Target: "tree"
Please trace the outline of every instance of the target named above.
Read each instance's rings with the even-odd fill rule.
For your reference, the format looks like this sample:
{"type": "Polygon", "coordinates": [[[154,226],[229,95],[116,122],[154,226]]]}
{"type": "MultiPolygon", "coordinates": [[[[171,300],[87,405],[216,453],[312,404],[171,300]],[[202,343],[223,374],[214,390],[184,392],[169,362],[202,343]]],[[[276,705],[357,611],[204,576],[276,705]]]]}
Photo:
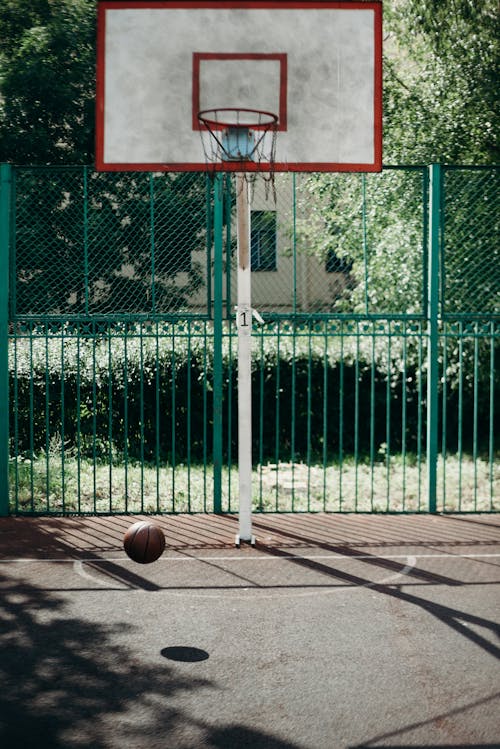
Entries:
{"type": "Polygon", "coordinates": [[[0,160],[28,164],[88,163],[93,161],[94,139],[94,128],[96,0],[3,0],[0,6],[0,160]]]}
{"type": "Polygon", "coordinates": [[[392,0],[391,4],[385,4],[384,111],[385,115],[384,156],[386,163],[447,163],[490,164],[498,163],[499,153],[498,135],[500,130],[498,98],[500,19],[497,0],[392,0]]]}

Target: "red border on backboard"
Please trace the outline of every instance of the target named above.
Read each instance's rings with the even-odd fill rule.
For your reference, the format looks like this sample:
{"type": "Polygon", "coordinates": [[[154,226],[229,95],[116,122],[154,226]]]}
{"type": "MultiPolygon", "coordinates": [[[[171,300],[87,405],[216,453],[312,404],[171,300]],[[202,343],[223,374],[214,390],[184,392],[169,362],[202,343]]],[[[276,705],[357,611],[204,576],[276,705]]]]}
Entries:
{"type": "MultiPolygon", "coordinates": [[[[322,162],[276,163],[273,167],[273,171],[320,172],[376,172],[382,170],[382,0],[375,0],[371,2],[333,2],[317,0],[302,1],[282,0],[197,0],[98,0],[97,19],[96,116],[96,147],[95,166],[98,171],[213,171],[246,171],[250,172],[269,171],[269,165],[250,162],[228,162],[218,165],[207,165],[204,161],[199,163],[108,163],[104,161],[105,105],[105,37],[106,13],[107,9],[174,8],[267,8],[271,9],[288,8],[302,9],[311,8],[374,10],[374,156],[373,163],[336,163],[322,162]]],[[[285,123],[286,121],[286,96],[285,98],[285,123]]],[[[280,126],[278,130],[286,129],[280,126]]]]}
{"type": "MultiPolygon", "coordinates": [[[[277,60],[280,65],[279,106],[279,112],[275,113],[278,117],[277,131],[286,131],[287,127],[287,53],[203,53],[193,52],[193,58],[192,81],[192,126],[193,130],[199,131],[204,129],[198,118],[198,114],[200,110],[200,63],[204,60],[277,60]]],[[[251,129],[259,129],[258,126],[251,129]]]]}

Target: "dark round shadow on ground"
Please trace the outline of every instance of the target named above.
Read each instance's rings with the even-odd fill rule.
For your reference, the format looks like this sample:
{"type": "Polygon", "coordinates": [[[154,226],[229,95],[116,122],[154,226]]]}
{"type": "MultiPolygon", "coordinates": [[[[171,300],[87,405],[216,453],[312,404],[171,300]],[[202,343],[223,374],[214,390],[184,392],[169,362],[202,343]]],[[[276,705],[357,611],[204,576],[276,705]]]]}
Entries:
{"type": "Polygon", "coordinates": [[[160,651],[162,656],[170,660],[185,662],[196,662],[205,660],[209,658],[208,652],[199,648],[182,646],[174,646],[170,647],[166,647],[160,651]]]}

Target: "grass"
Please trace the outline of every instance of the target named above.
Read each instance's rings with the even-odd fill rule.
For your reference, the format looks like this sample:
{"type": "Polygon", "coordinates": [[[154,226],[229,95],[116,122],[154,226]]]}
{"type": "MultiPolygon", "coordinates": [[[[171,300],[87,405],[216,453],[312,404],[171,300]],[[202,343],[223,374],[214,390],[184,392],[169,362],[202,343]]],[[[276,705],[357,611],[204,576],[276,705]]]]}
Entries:
{"type": "MultiPolygon", "coordinates": [[[[21,458],[11,461],[10,475],[11,497],[11,511],[22,513],[154,513],[209,512],[213,510],[213,473],[211,465],[163,465],[156,466],[119,462],[112,464],[81,458],[71,452],[54,450],[31,460],[21,458]]],[[[302,463],[269,464],[255,467],[253,477],[253,502],[255,510],[267,512],[404,512],[427,511],[427,484],[425,463],[413,455],[396,455],[371,463],[345,458],[341,464],[309,465],[302,463]]],[[[438,511],[477,512],[500,511],[500,463],[469,456],[450,455],[438,462],[438,511]]],[[[224,511],[238,511],[238,467],[222,468],[222,507],[224,511]]]]}

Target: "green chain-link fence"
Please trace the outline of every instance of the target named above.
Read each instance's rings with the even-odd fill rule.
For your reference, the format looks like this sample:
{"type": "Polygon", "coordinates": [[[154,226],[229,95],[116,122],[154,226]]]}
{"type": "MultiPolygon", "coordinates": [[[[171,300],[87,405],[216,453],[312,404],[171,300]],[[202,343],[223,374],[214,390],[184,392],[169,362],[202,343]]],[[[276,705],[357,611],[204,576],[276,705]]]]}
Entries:
{"type": "Polygon", "coordinates": [[[20,169],[15,172],[16,201],[15,266],[12,290],[12,302],[16,316],[56,316],[63,319],[76,316],[106,316],[195,312],[208,315],[206,285],[200,297],[200,304],[193,307],[189,301],[207,279],[207,244],[210,240],[210,212],[207,208],[207,178],[202,174],[167,175],[139,174],[101,174],[85,168],[56,170],[38,169],[20,169]]]}
{"type": "Polygon", "coordinates": [[[496,316],[500,312],[500,236],[499,171],[495,169],[448,167],[444,170],[443,183],[443,246],[441,268],[441,297],[443,317],[449,319],[496,316]]]}
{"type": "MultiPolygon", "coordinates": [[[[261,511],[496,511],[499,503],[498,433],[494,433],[499,400],[500,276],[498,233],[498,170],[491,168],[386,168],[381,174],[276,175],[275,192],[257,179],[252,192],[252,300],[265,322],[253,328],[253,415],[254,507],[261,511]]],[[[234,189],[231,178],[221,178],[222,190],[205,174],[101,174],[89,168],[2,168],[2,173],[3,246],[8,248],[9,264],[1,278],[0,363],[5,375],[0,384],[10,403],[10,417],[0,420],[0,431],[10,445],[0,470],[3,487],[9,478],[10,511],[19,513],[237,511],[237,359],[234,189]],[[213,218],[216,205],[222,210],[222,231],[215,230],[213,218]]]]}

